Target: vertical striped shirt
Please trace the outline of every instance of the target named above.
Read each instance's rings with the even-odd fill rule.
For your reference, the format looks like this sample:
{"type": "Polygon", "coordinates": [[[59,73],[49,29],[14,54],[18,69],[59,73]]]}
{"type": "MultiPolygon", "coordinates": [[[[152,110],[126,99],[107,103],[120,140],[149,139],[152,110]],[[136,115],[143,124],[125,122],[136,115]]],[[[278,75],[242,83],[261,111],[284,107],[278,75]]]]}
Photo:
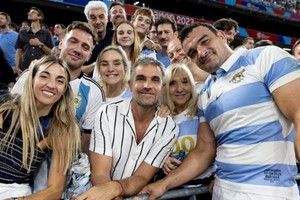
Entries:
{"type": "Polygon", "coordinates": [[[272,92],[278,88],[300,77],[300,66],[298,62],[286,52],[275,46],[270,46],[253,49],[249,51],[241,48],[234,53],[221,67],[217,72],[215,78],[212,77],[207,80],[199,98],[200,116],[200,122],[207,122],[215,133],[217,144],[217,155],[216,159],[217,171],[217,175],[221,187],[242,192],[281,197],[291,197],[298,196],[297,192],[296,183],[293,177],[298,171],[295,164],[294,139],[294,132],[292,128],[292,124],[280,111],[272,97],[272,92]]]}
{"type": "Polygon", "coordinates": [[[112,157],[112,163],[111,176],[112,180],[123,179],[132,175],[136,171],[143,161],[150,165],[151,165],[160,169],[171,151],[177,138],[178,132],[178,127],[171,117],[161,118],[156,113],[147,130],[141,142],[137,144],[136,139],[135,124],[131,110],[131,98],[126,98],[126,99],[101,106],[96,115],[94,127],[91,135],[90,150],[93,152],[112,157]]]}

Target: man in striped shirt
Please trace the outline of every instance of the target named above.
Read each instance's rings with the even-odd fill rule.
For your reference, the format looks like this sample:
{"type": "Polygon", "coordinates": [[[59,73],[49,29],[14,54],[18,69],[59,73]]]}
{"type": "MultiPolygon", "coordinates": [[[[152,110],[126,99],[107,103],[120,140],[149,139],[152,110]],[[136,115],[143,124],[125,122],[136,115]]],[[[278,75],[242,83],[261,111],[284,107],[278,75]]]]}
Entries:
{"type": "Polygon", "coordinates": [[[101,106],[97,113],[90,143],[92,176],[93,187],[75,199],[93,199],[97,197],[103,197],[103,199],[113,199],[117,197],[130,196],[136,194],[147,184],[163,165],[164,161],[168,157],[177,138],[179,129],[170,116],[163,118],[158,115],[158,102],[163,84],[162,80],[164,75],[163,65],[158,61],[149,57],[144,57],[137,60],[131,69],[131,77],[129,81],[129,86],[132,92],[132,98],[114,102],[101,106]]]}
{"type": "Polygon", "coordinates": [[[266,46],[249,50],[241,48],[233,52],[226,43],[225,35],[209,24],[203,23],[197,23],[184,28],[181,32],[181,38],[184,50],[191,59],[202,69],[212,74],[206,81],[199,97],[200,121],[198,141],[194,150],[189,154],[180,167],[170,173],[165,179],[144,188],[142,192],[150,194],[150,200],[157,198],[170,189],[180,185],[192,179],[202,173],[214,159],[217,167],[215,182],[213,190],[213,200],[255,200],[259,199],[270,200],[299,200],[299,194],[294,176],[297,172],[296,155],[299,160],[300,144],[299,126],[300,106],[300,64],[289,54],[276,46],[266,46]]]}

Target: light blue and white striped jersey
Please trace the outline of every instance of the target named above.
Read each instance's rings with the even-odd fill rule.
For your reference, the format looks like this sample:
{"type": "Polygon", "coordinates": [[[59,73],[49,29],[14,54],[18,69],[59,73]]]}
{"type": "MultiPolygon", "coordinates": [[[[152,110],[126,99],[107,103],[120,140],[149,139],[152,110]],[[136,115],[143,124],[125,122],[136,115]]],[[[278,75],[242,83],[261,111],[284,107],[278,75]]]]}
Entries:
{"type": "Polygon", "coordinates": [[[85,74],[82,73],[80,77],[71,81],[70,82],[74,96],[74,102],[76,110],[76,117],[79,121],[79,123],[83,129],[84,133],[91,133],[91,132],[96,114],[97,111],[100,107],[105,101],[104,91],[102,89],[98,83],[89,77],[85,74]]]}
{"type": "Polygon", "coordinates": [[[207,122],[215,134],[217,145],[217,154],[216,158],[217,172],[216,174],[221,187],[242,192],[282,197],[292,197],[298,194],[296,183],[293,177],[297,172],[294,148],[294,137],[295,133],[292,128],[292,124],[280,111],[272,97],[272,92],[278,88],[300,77],[300,66],[298,62],[286,52],[275,46],[267,46],[248,50],[241,48],[235,52],[221,67],[216,73],[216,76],[212,76],[207,79],[199,98],[200,118],[200,122],[207,122]]]}

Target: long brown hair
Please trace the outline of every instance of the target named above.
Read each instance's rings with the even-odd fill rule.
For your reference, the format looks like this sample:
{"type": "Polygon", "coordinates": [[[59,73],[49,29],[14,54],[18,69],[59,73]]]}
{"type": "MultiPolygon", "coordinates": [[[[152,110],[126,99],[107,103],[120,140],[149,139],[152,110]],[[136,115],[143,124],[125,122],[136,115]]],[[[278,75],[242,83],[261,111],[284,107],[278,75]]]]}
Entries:
{"type": "Polygon", "coordinates": [[[123,24],[127,24],[132,27],[134,35],[134,40],[132,45],[131,46],[131,51],[128,60],[130,60],[132,64],[134,63],[140,54],[141,53],[140,44],[140,40],[138,35],[136,31],[134,26],[133,25],[130,21],[123,21],[119,23],[118,23],[116,27],[115,28],[114,34],[112,40],[112,45],[120,45],[117,41],[117,31],[119,26],[123,24]]]}

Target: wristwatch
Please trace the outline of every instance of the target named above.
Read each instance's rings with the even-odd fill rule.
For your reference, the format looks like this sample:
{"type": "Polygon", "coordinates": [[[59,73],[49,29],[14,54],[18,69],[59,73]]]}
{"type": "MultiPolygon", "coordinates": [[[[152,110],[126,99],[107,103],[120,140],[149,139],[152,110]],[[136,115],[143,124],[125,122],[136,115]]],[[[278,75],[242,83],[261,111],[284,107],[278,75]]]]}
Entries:
{"type": "Polygon", "coordinates": [[[40,50],[41,49],[45,46],[44,45],[42,42],[39,46],[40,50]]]}

